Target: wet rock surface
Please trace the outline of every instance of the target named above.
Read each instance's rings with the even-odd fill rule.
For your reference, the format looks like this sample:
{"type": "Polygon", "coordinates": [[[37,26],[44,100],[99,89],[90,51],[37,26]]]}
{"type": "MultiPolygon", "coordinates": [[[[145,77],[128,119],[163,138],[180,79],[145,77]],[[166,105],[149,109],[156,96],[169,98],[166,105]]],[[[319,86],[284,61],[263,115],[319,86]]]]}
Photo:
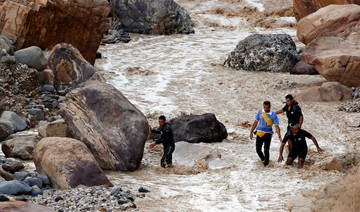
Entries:
{"type": "Polygon", "coordinates": [[[163,34],[167,35],[180,33],[185,34],[194,33],[192,22],[188,13],[173,0],[155,0],[151,1],[143,0],[135,1],[115,0],[111,0],[110,3],[112,7],[112,14],[115,19],[113,25],[114,29],[118,30],[122,29],[126,32],[129,32],[145,34],[163,34]]]}
{"type": "Polygon", "coordinates": [[[280,72],[290,72],[293,67],[300,59],[298,52],[297,54],[295,43],[289,35],[285,34],[254,34],[249,36],[243,40],[239,42],[234,51],[231,52],[224,64],[230,67],[250,71],[280,72]]]}

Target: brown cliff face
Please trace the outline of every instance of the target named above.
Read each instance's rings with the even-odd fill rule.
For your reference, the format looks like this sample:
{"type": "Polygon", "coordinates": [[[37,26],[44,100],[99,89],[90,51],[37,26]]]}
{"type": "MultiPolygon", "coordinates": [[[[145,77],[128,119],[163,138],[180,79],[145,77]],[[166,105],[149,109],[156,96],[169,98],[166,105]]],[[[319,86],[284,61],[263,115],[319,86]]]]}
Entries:
{"type": "Polygon", "coordinates": [[[293,0],[293,3],[296,20],[298,21],[302,18],[314,12],[323,7],[325,7],[331,4],[341,5],[348,4],[360,4],[360,0],[293,0]]]}
{"type": "Polygon", "coordinates": [[[17,1],[19,2],[7,0],[0,4],[0,33],[12,39],[17,49],[33,46],[38,46],[43,49],[52,49],[57,43],[68,43],[74,45],[81,53],[87,61],[94,65],[97,50],[101,41],[103,33],[105,29],[107,15],[110,11],[109,3],[105,0],[70,0],[66,1],[56,0],[51,1],[45,0],[17,1]]]}

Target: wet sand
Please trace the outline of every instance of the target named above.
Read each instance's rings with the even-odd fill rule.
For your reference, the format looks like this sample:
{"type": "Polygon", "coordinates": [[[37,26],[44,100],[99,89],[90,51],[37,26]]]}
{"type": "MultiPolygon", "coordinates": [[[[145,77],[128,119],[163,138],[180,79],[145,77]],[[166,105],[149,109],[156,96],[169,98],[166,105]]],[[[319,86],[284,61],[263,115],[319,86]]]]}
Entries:
{"type": "MultiPolygon", "coordinates": [[[[127,184],[134,188],[143,187],[151,191],[143,198],[137,198],[135,202],[141,211],[286,211],[287,198],[300,195],[302,190],[315,189],[345,174],[337,171],[325,171],[319,168],[324,163],[337,155],[359,150],[356,142],[360,140],[360,129],[355,127],[360,124],[360,114],[336,111],[341,102],[315,103],[300,102],[304,116],[304,129],[312,133],[326,153],[322,155],[309,151],[305,170],[300,170],[295,167],[286,167],[276,162],[280,144],[277,136],[273,136],[270,152],[271,165],[265,168],[259,163],[255,148],[255,140],[249,140],[249,127],[244,127],[246,121],[252,123],[257,112],[262,106],[263,101],[268,100],[272,101],[272,109],[277,110],[283,108],[285,95],[298,93],[302,89],[326,81],[322,76],[294,76],[287,73],[270,73],[236,70],[223,66],[224,61],[240,40],[253,33],[286,33],[291,35],[300,49],[303,45],[297,42],[295,28],[264,29],[252,27],[244,17],[236,17],[213,13],[216,8],[226,7],[236,10],[246,5],[251,1],[224,1],[181,0],[176,1],[189,12],[195,24],[195,34],[162,36],[131,34],[132,42],[125,44],[118,44],[103,46],[98,50],[103,54],[104,59],[96,61],[96,67],[101,68],[106,79],[119,90],[149,118],[149,122],[153,127],[157,126],[157,117],[163,113],[170,119],[183,114],[193,114],[214,113],[227,129],[230,136],[221,143],[199,144],[207,148],[219,151],[224,161],[234,165],[230,168],[215,170],[201,168],[199,165],[189,166],[176,165],[172,170],[163,170],[158,166],[162,152],[161,145],[151,150],[148,147],[150,140],[146,145],[144,156],[140,169],[134,172],[108,172],[109,179],[116,185],[127,184]]],[[[280,125],[284,136],[287,121],[286,115],[279,115],[280,125]]],[[[271,4],[276,9],[281,6],[290,6],[292,1],[284,1],[283,4],[271,4]]],[[[311,150],[316,151],[314,144],[308,139],[308,145],[311,150]]],[[[271,8],[266,0],[265,9],[271,8]]],[[[179,163],[183,159],[178,157],[179,163]]]]}

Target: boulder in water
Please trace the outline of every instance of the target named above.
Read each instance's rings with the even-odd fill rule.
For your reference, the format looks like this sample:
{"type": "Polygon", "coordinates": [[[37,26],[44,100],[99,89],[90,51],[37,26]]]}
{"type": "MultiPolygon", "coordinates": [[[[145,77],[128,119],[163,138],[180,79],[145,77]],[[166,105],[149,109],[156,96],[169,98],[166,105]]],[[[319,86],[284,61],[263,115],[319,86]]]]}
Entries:
{"type": "Polygon", "coordinates": [[[230,54],[224,64],[233,68],[246,70],[251,71],[280,72],[290,72],[293,67],[300,59],[298,52],[296,51],[296,47],[294,42],[290,36],[286,34],[254,34],[249,36],[243,40],[239,42],[235,49],[230,54]]]}

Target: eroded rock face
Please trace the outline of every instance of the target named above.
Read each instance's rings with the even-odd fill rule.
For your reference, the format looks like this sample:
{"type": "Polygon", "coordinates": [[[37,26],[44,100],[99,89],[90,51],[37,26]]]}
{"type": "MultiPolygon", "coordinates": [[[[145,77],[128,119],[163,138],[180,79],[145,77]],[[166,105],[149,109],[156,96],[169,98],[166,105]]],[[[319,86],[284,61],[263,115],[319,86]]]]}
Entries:
{"type": "Polygon", "coordinates": [[[320,8],[325,7],[331,4],[339,5],[352,4],[360,4],[360,0],[293,0],[293,4],[294,8],[295,16],[298,21],[304,17],[319,10],[320,8]]]}
{"type": "Polygon", "coordinates": [[[360,19],[360,5],[351,4],[349,5],[330,5],[326,7],[320,9],[314,13],[307,16],[301,19],[298,24],[297,32],[297,36],[302,43],[308,44],[317,38],[321,37],[338,36],[351,41],[356,42],[360,42],[360,37],[359,33],[360,25],[359,23],[360,19]]]}
{"type": "Polygon", "coordinates": [[[81,83],[89,79],[95,72],[95,68],[88,62],[83,58],[79,50],[77,50],[74,46],[70,44],[63,43],[55,46],[51,52],[48,59],[48,67],[54,72],[55,80],[54,85],[57,92],[61,94],[65,94],[75,88],[81,83]]]}
{"type": "Polygon", "coordinates": [[[27,1],[15,0],[6,0],[0,3],[0,33],[12,39],[17,49],[20,49],[31,46],[37,46],[43,49],[52,49],[57,43],[70,43],[77,47],[87,60],[92,64],[94,64],[97,50],[105,30],[107,16],[110,11],[109,3],[105,0],[70,0],[66,1],[58,0],[44,0],[40,1],[36,0],[27,1]]]}
{"type": "Polygon", "coordinates": [[[67,189],[73,188],[79,185],[92,186],[100,185],[111,186],[112,185],[95,159],[85,144],[77,140],[69,138],[49,137],[41,140],[36,147],[33,153],[34,161],[37,172],[46,174],[49,177],[53,185],[54,188],[67,189]]]}
{"type": "Polygon", "coordinates": [[[319,86],[315,86],[302,91],[300,93],[295,96],[296,100],[306,102],[316,102],[335,101],[350,100],[352,97],[352,93],[351,89],[350,89],[345,86],[344,86],[337,82],[326,82],[319,86]]]}
{"type": "Polygon", "coordinates": [[[354,87],[360,86],[360,54],[359,50],[360,46],[360,42],[356,43],[337,37],[322,37],[313,41],[308,45],[306,47],[301,55],[301,59],[305,62],[315,67],[318,72],[329,81],[333,81],[338,82],[345,86],[354,87]]]}
{"type": "Polygon", "coordinates": [[[202,142],[207,143],[216,142],[220,142],[227,137],[228,134],[224,125],[216,119],[215,115],[210,113],[200,115],[187,115],[175,118],[170,120],[169,122],[173,131],[174,139],[176,141],[186,141],[190,143],[198,143],[202,142]]]}
{"type": "Polygon", "coordinates": [[[277,72],[290,72],[294,65],[300,60],[299,55],[296,50],[296,47],[294,42],[290,36],[286,34],[254,34],[249,36],[243,40],[239,42],[234,51],[232,51],[228,58],[225,62],[226,65],[233,68],[254,71],[277,72]]]}
{"type": "Polygon", "coordinates": [[[147,34],[167,34],[165,35],[181,33],[185,34],[194,33],[194,31],[189,14],[174,1],[172,0],[111,0],[112,12],[113,16],[118,20],[113,24],[114,28],[118,30],[123,29],[128,32],[147,34]]]}
{"type": "Polygon", "coordinates": [[[145,116],[123,96],[121,92],[116,89],[112,86],[98,81],[87,81],[84,87],[78,88],[67,94],[59,113],[64,119],[68,127],[68,131],[71,136],[85,143],[103,169],[130,171],[136,170],[139,166],[142,159],[145,142],[149,133],[148,123],[145,116]]]}

